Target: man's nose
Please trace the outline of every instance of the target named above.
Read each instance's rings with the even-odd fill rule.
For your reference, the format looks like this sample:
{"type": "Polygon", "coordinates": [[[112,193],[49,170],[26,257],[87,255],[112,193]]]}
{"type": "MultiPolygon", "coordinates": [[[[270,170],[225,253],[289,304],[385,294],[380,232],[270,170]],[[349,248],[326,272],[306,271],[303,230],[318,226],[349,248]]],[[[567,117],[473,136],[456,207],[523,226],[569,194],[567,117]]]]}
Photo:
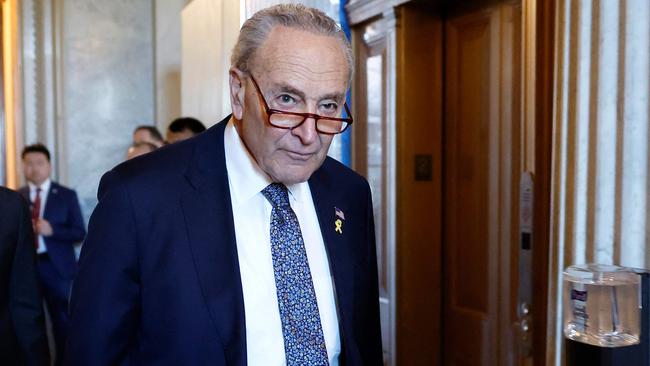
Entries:
{"type": "Polygon", "coordinates": [[[312,117],[308,117],[301,125],[297,127],[292,129],[292,134],[300,139],[303,145],[309,145],[316,141],[318,137],[318,132],[316,129],[316,120],[312,117]]]}

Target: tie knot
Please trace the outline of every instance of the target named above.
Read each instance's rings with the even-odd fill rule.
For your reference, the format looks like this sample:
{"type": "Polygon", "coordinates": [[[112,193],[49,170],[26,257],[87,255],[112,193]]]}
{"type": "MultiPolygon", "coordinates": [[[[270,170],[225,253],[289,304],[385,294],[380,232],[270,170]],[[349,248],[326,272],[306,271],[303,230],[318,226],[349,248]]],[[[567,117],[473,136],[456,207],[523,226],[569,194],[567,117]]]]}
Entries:
{"type": "Polygon", "coordinates": [[[262,190],[262,193],[269,202],[275,207],[282,207],[289,206],[289,202],[287,188],[284,184],[278,183],[272,183],[262,190]]]}

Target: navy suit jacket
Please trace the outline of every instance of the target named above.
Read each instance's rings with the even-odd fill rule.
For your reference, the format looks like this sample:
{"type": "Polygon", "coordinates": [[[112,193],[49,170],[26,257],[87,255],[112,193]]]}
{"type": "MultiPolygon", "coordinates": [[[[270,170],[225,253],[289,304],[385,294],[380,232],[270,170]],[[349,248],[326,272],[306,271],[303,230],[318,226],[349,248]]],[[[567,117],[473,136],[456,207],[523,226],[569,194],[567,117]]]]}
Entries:
{"type": "MultiPolygon", "coordinates": [[[[74,251],[74,245],[82,241],[86,232],[76,192],[52,181],[43,212],[43,219],[47,220],[53,228],[53,235],[44,238],[48,254],[53,265],[57,270],[63,279],[72,280],[76,274],[77,268],[76,257],[74,251]]],[[[29,203],[30,200],[28,186],[24,186],[19,190],[29,203]]]]}
{"type": "MultiPolygon", "coordinates": [[[[73,288],[71,303],[72,323],[66,355],[67,365],[246,365],[245,315],[224,149],[225,120],[196,137],[161,149],[119,165],[103,177],[98,192],[99,203],[92,215],[80,260],[80,271],[73,288]]],[[[341,362],[347,365],[382,365],[374,228],[370,192],[367,182],[355,173],[328,157],[322,167],[313,174],[309,181],[334,280],[342,345],[341,362]],[[335,232],[335,206],[343,211],[346,217],[340,234],[335,232]]]]}
{"type": "Polygon", "coordinates": [[[50,364],[42,301],[39,289],[36,265],[36,256],[34,247],[33,230],[27,204],[19,194],[4,187],[0,187],[0,365],[22,365],[45,366],[50,364]]]}

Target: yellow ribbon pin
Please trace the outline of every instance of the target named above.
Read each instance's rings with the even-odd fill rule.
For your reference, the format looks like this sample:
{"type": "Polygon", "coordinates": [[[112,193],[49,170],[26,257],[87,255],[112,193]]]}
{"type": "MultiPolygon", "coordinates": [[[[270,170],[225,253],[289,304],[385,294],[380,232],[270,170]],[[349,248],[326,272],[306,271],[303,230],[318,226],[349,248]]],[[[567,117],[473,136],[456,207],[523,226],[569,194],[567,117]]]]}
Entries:
{"type": "Polygon", "coordinates": [[[338,218],[335,222],[336,227],[335,230],[337,232],[340,234],[342,234],[342,221],[339,219],[338,218]]]}

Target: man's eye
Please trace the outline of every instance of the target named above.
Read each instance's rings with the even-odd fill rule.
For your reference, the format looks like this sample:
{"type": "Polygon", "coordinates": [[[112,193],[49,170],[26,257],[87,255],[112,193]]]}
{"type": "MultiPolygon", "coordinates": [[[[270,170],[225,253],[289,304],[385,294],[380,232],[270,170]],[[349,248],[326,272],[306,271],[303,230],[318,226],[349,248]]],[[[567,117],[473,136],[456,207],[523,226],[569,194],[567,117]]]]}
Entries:
{"type": "Polygon", "coordinates": [[[326,104],[322,104],[321,107],[324,111],[329,112],[329,113],[336,112],[338,108],[338,105],[335,103],[324,103],[326,104]]]}
{"type": "Polygon", "coordinates": [[[291,104],[295,102],[295,100],[292,96],[284,94],[279,97],[281,103],[286,104],[291,104]]]}

